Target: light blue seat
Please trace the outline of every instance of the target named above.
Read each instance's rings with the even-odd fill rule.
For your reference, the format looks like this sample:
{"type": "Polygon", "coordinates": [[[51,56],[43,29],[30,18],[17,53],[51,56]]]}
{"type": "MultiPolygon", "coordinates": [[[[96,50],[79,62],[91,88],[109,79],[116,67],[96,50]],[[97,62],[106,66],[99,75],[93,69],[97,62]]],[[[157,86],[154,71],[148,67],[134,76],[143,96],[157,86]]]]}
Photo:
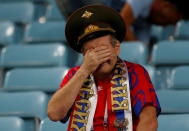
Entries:
{"type": "Polygon", "coordinates": [[[18,117],[13,117],[15,116],[12,117],[8,116],[10,117],[6,116],[8,117],[0,117],[0,127],[1,131],[25,131],[25,125],[24,120],[18,117]]]}
{"type": "Polygon", "coordinates": [[[38,126],[37,122],[38,123],[47,116],[46,114],[46,110],[49,98],[48,97],[46,94],[40,91],[33,91],[28,92],[0,92],[0,106],[1,104],[0,112],[0,116],[18,116],[22,118],[23,118],[26,123],[27,131],[35,131],[35,130],[38,126]]]}
{"type": "Polygon", "coordinates": [[[47,118],[43,120],[40,124],[40,126],[39,131],[67,131],[68,123],[68,122],[64,124],[60,122],[54,122],[50,120],[48,119],[50,118],[47,118]]]}
{"type": "Polygon", "coordinates": [[[6,45],[14,42],[15,40],[15,36],[16,28],[13,22],[7,21],[5,22],[0,22],[0,45],[6,45]]]}
{"type": "Polygon", "coordinates": [[[33,20],[34,16],[34,8],[35,8],[32,2],[17,2],[13,1],[15,2],[5,3],[1,3],[0,6],[0,21],[9,20],[14,22],[18,22],[27,23],[33,20]]]}
{"type": "Polygon", "coordinates": [[[147,48],[143,43],[139,42],[122,42],[121,45],[120,50],[120,54],[119,56],[123,59],[134,63],[143,64],[147,64],[147,60],[148,52],[147,48]]]}
{"type": "Polygon", "coordinates": [[[189,22],[187,21],[182,21],[184,20],[180,21],[179,21],[176,26],[175,35],[174,34],[175,39],[179,40],[178,39],[182,40],[180,39],[185,40],[189,40],[189,22]]]}
{"type": "Polygon", "coordinates": [[[45,0],[49,2],[49,4],[47,8],[47,12],[46,17],[47,20],[64,20],[65,19],[63,15],[61,13],[57,5],[55,0],[45,0]]]}
{"type": "Polygon", "coordinates": [[[7,46],[8,47],[2,49],[1,55],[0,62],[1,67],[7,68],[18,67],[44,67],[63,66],[71,66],[75,64],[77,62],[78,54],[75,52],[69,47],[60,43],[42,44],[38,43],[40,44],[24,45],[20,45],[22,44],[17,45],[13,45],[7,46]]]}
{"type": "Polygon", "coordinates": [[[175,26],[173,25],[162,26],[152,25],[151,30],[151,38],[154,39],[156,40],[154,41],[168,40],[172,37],[174,37],[175,26]]]}
{"type": "Polygon", "coordinates": [[[151,64],[155,66],[157,71],[156,75],[158,86],[161,88],[170,88],[170,83],[172,71],[173,68],[180,65],[185,65],[189,64],[189,51],[188,53],[189,46],[188,41],[161,41],[154,46],[152,52],[151,64]]]}
{"type": "Polygon", "coordinates": [[[158,131],[189,131],[189,114],[172,114],[168,115],[160,115],[158,119],[158,131]]]}
{"type": "Polygon", "coordinates": [[[34,22],[27,26],[24,41],[27,42],[56,42],[54,41],[63,42],[61,41],[65,42],[66,41],[65,34],[65,23],[66,25],[65,21],[48,21],[44,23],[34,22]]]}
{"type": "Polygon", "coordinates": [[[62,80],[66,74],[68,70],[68,68],[64,67],[54,67],[52,68],[20,68],[11,70],[6,73],[5,78],[3,89],[9,91],[22,91],[39,90],[47,92],[55,92],[59,87],[62,80]]]}
{"type": "Polygon", "coordinates": [[[167,114],[174,113],[189,113],[189,106],[188,102],[189,98],[189,90],[170,90],[166,89],[168,90],[159,90],[156,92],[162,109],[162,113],[169,113],[167,114]]]}
{"type": "Polygon", "coordinates": [[[29,117],[35,117],[41,119],[42,119],[46,117],[46,109],[48,101],[48,98],[46,94],[40,91],[32,91],[28,92],[0,92],[0,103],[1,107],[0,110],[0,115],[16,115],[24,118],[29,117]]]}
{"type": "Polygon", "coordinates": [[[153,47],[152,54],[152,58],[151,63],[157,65],[176,65],[185,64],[189,64],[189,51],[188,53],[189,45],[189,41],[161,41],[153,47]]]}
{"type": "Polygon", "coordinates": [[[179,66],[181,67],[177,67],[173,69],[171,80],[171,88],[176,89],[189,89],[189,78],[188,80],[189,76],[189,66],[179,66]]]}

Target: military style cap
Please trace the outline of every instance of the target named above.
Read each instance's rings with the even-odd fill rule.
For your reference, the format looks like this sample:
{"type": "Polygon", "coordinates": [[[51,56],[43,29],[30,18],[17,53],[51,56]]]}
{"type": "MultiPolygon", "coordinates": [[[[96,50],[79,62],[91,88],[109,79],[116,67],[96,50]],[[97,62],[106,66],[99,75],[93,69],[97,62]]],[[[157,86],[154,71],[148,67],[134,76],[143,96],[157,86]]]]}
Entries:
{"type": "Polygon", "coordinates": [[[101,5],[89,5],[91,6],[86,6],[77,10],[68,18],[65,31],[66,37],[68,43],[75,51],[80,52],[81,52],[81,48],[84,41],[86,41],[90,39],[97,38],[104,35],[109,34],[113,34],[121,43],[124,38],[126,32],[126,28],[123,20],[117,11],[116,11],[109,7],[101,5]]]}

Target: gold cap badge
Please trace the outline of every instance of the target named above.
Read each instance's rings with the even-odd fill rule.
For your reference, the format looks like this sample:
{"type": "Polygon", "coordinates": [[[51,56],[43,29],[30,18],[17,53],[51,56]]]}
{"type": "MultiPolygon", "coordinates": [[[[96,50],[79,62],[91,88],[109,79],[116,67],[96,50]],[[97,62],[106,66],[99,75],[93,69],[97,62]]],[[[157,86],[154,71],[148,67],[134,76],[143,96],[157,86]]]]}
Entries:
{"type": "Polygon", "coordinates": [[[90,18],[91,16],[92,14],[93,16],[93,13],[88,11],[85,11],[81,17],[84,18],[90,18]]]}

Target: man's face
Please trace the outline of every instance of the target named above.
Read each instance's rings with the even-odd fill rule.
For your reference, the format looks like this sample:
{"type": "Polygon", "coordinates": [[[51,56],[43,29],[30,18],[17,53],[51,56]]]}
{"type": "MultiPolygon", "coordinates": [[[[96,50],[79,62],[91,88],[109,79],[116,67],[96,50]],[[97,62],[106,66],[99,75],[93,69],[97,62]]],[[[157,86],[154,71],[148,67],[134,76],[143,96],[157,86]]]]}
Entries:
{"type": "Polygon", "coordinates": [[[150,21],[154,24],[165,26],[169,24],[176,24],[182,17],[182,15],[178,10],[175,5],[167,1],[163,0],[155,0],[157,1],[153,3],[151,8],[150,15],[150,21]]]}
{"type": "Polygon", "coordinates": [[[106,46],[108,50],[112,53],[112,57],[108,60],[105,62],[100,64],[94,73],[94,75],[98,77],[98,76],[103,75],[107,75],[111,74],[117,61],[117,56],[119,55],[120,51],[120,45],[119,41],[116,41],[115,46],[112,45],[110,41],[111,37],[110,35],[105,35],[107,36],[103,36],[92,40],[87,41],[84,45],[83,51],[83,55],[85,55],[85,54],[88,50],[92,50],[96,48],[96,47],[105,46],[106,46]]]}

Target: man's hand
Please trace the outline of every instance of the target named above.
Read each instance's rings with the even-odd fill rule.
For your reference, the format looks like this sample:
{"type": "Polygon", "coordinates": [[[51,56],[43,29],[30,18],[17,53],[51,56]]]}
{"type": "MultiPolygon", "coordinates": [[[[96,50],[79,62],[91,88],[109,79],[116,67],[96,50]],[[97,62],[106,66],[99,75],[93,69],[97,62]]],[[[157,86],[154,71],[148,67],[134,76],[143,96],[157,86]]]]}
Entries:
{"type": "Polygon", "coordinates": [[[91,49],[87,50],[85,54],[84,52],[84,58],[83,63],[81,67],[81,69],[82,69],[89,74],[94,72],[98,67],[101,64],[105,62],[110,59],[111,59],[112,52],[111,51],[107,46],[101,46],[91,49]]]}

